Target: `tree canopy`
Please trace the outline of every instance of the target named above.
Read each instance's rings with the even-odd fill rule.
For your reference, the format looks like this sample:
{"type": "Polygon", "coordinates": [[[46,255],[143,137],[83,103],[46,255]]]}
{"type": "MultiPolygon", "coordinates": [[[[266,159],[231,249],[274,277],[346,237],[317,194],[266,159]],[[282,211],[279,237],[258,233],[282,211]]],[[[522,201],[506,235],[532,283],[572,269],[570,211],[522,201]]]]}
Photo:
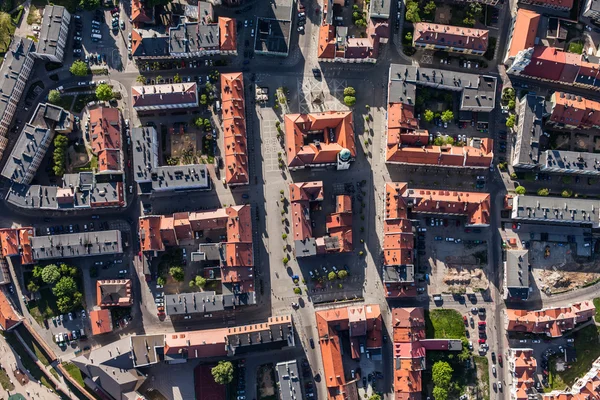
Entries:
{"type": "Polygon", "coordinates": [[[77,61],[74,61],[69,70],[73,75],[80,76],[85,76],[89,74],[89,70],[88,65],[84,62],[80,60],[75,60],[77,61]]]}
{"type": "Polygon", "coordinates": [[[445,388],[449,388],[452,377],[453,370],[449,363],[444,361],[439,361],[433,364],[432,371],[432,378],[434,385],[440,387],[445,388]]]}
{"type": "Polygon", "coordinates": [[[409,1],[406,6],[406,12],[405,17],[407,21],[415,23],[421,21],[421,19],[419,15],[419,2],[409,1]]]}
{"type": "Polygon", "coordinates": [[[230,383],[233,379],[233,364],[229,361],[220,361],[217,365],[210,370],[214,378],[215,382],[224,385],[230,383]]]}
{"type": "Polygon", "coordinates": [[[426,122],[430,122],[433,121],[434,117],[434,113],[432,110],[427,109],[424,113],[424,118],[426,122]]]}
{"type": "Polygon", "coordinates": [[[521,186],[517,186],[515,189],[515,192],[519,195],[523,195],[527,192],[526,191],[525,187],[521,186]]]}
{"type": "Polygon", "coordinates": [[[77,292],[77,286],[75,281],[72,277],[64,276],[55,284],[52,290],[55,295],[59,298],[64,297],[70,297],[77,292]]]}
{"type": "Polygon", "coordinates": [[[452,111],[450,110],[446,110],[441,114],[441,118],[443,122],[450,122],[454,119],[454,115],[452,111]]]}
{"type": "Polygon", "coordinates": [[[173,279],[179,282],[182,282],[184,279],[184,271],[182,267],[176,266],[170,268],[169,272],[173,279]]]}
{"type": "Polygon", "coordinates": [[[345,96],[344,99],[344,103],[348,106],[354,106],[356,102],[356,98],[352,96],[345,96]]]}
{"type": "Polygon", "coordinates": [[[96,91],[96,96],[99,100],[106,101],[112,100],[114,97],[114,95],[112,87],[107,84],[101,84],[97,86],[96,91]]]}
{"type": "Polygon", "coordinates": [[[344,96],[356,96],[356,90],[352,87],[346,87],[344,90],[344,96]]]}
{"type": "Polygon", "coordinates": [[[41,278],[43,282],[48,284],[52,284],[56,282],[60,279],[61,275],[59,268],[54,264],[51,264],[44,267],[41,272],[41,278]]]}
{"type": "Polygon", "coordinates": [[[338,278],[343,279],[344,279],[348,276],[348,272],[345,270],[339,270],[337,274],[338,278]]]}
{"type": "Polygon", "coordinates": [[[61,98],[61,93],[57,90],[51,90],[48,95],[48,102],[50,102],[52,104],[56,104],[60,102],[61,98]]]}
{"type": "Polygon", "coordinates": [[[448,390],[444,388],[437,386],[435,386],[432,393],[434,398],[434,400],[447,400],[448,398],[448,390]]]}
{"type": "Polygon", "coordinates": [[[506,126],[509,128],[513,128],[515,124],[516,120],[516,116],[513,114],[512,114],[507,118],[506,122],[506,126]]]}
{"type": "Polygon", "coordinates": [[[337,274],[334,272],[332,271],[328,273],[328,279],[331,281],[335,280],[337,278],[337,274]]]}

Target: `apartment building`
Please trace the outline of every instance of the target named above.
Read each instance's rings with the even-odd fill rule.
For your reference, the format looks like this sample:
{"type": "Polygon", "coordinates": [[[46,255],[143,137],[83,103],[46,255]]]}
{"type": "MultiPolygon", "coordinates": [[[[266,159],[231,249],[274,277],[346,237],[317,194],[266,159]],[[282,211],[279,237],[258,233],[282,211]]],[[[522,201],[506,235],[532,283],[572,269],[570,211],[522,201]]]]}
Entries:
{"type": "Polygon", "coordinates": [[[131,90],[132,94],[132,104],[134,109],[139,112],[142,111],[167,110],[177,109],[194,108],[199,106],[198,90],[196,82],[182,82],[184,83],[163,84],[143,86],[132,86],[131,90]]]}
{"type": "Polygon", "coordinates": [[[130,129],[133,160],[133,179],[138,185],[138,193],[151,196],[158,196],[175,192],[182,192],[202,190],[210,190],[211,182],[206,164],[192,164],[180,166],[159,166],[159,148],[160,144],[155,127],[142,127],[130,129]]]}
{"type": "Polygon", "coordinates": [[[284,121],[288,168],[292,171],[312,167],[326,167],[335,166],[337,170],[345,170],[350,168],[350,164],[356,156],[356,148],[354,134],[354,126],[351,112],[326,111],[328,112],[305,114],[286,114],[284,121]]]}
{"type": "Polygon", "coordinates": [[[306,257],[321,254],[327,254],[349,252],[353,250],[352,215],[352,198],[347,195],[339,195],[335,197],[335,212],[326,216],[326,236],[320,237],[314,237],[313,232],[314,219],[311,218],[311,210],[315,209],[316,204],[325,200],[322,180],[313,182],[297,182],[289,185],[291,207],[292,211],[292,225],[294,241],[294,250],[296,257],[306,257]]]}
{"type": "MultiPolygon", "coordinates": [[[[1,254],[3,258],[12,257],[19,257],[22,265],[28,265],[34,263],[32,252],[31,239],[35,234],[34,228],[30,227],[24,227],[20,228],[8,228],[0,229],[0,234],[1,254]]],[[[0,266],[2,278],[0,284],[5,283],[10,280],[10,275],[6,267],[6,263],[0,266]]]]}
{"type": "Polygon", "coordinates": [[[13,329],[22,323],[22,318],[16,313],[6,295],[4,291],[0,291],[0,330],[7,332],[13,329]]]}
{"type": "Polygon", "coordinates": [[[56,133],[67,134],[71,132],[73,128],[73,115],[57,106],[40,102],[29,122],[23,128],[2,171],[2,175],[12,181],[21,184],[29,184],[33,178],[51,143],[56,133]]]}
{"type": "Polygon", "coordinates": [[[381,360],[383,322],[379,305],[375,304],[362,304],[360,305],[322,310],[315,313],[318,336],[318,341],[321,351],[323,370],[323,378],[326,384],[328,400],[337,400],[341,394],[345,398],[358,398],[357,382],[359,378],[358,374],[353,375],[350,371],[344,369],[343,356],[349,356],[355,360],[360,360],[364,353],[368,353],[371,358],[381,360]],[[344,353],[342,347],[350,349],[350,353],[344,353]],[[342,331],[348,331],[348,334],[340,335],[342,331]]]}
{"type": "Polygon", "coordinates": [[[582,15],[583,17],[587,17],[593,19],[597,21],[600,21],[600,1],[598,0],[585,0],[585,1],[582,8],[582,15]]]}
{"type": "Polygon", "coordinates": [[[529,285],[529,259],[528,250],[524,249],[515,250],[511,249],[506,251],[506,261],[504,261],[504,287],[503,296],[506,301],[525,301],[528,299],[530,290],[529,285]]]}
{"type": "Polygon", "coordinates": [[[519,0],[519,3],[524,4],[532,5],[541,7],[548,8],[559,11],[570,11],[574,4],[573,0],[519,0]]]}
{"type": "Polygon", "coordinates": [[[30,237],[32,252],[32,256],[35,261],[75,258],[90,256],[115,255],[123,253],[123,248],[121,232],[117,230],[110,230],[106,231],[102,231],[74,233],[44,236],[34,236],[30,237]]]}
{"type": "Polygon", "coordinates": [[[483,55],[487,51],[489,38],[489,30],[460,27],[431,23],[419,22],[414,24],[413,46],[422,49],[440,50],[465,54],[483,55]]]}
{"type": "Polygon", "coordinates": [[[288,57],[290,49],[290,40],[292,36],[293,15],[295,16],[294,0],[274,0],[269,3],[271,7],[267,15],[256,16],[256,33],[253,41],[254,53],[268,56],[279,57],[288,57]]]}
{"type": "Polygon", "coordinates": [[[239,73],[233,73],[221,74],[220,78],[221,82],[221,99],[222,105],[221,114],[225,152],[224,156],[225,170],[225,183],[230,186],[237,186],[249,184],[249,167],[245,113],[245,104],[243,75],[240,71],[239,73]]]}
{"type": "Polygon", "coordinates": [[[522,8],[519,8],[517,12],[512,16],[510,29],[507,38],[507,51],[504,60],[504,64],[511,64],[514,60],[518,53],[526,49],[533,48],[536,43],[537,33],[541,18],[541,15],[533,11],[522,8]]]}
{"type": "Polygon", "coordinates": [[[47,5],[43,11],[42,22],[40,26],[39,39],[36,48],[36,58],[47,61],[62,63],[64,59],[64,52],[69,33],[69,27],[71,16],[64,6],[47,5]]]}
{"type": "Polygon", "coordinates": [[[97,290],[97,300],[96,304],[101,307],[129,307],[133,304],[132,285],[132,281],[129,279],[111,279],[107,280],[97,280],[96,288],[97,290]]]}
{"type": "Polygon", "coordinates": [[[600,384],[600,359],[596,359],[593,363],[591,368],[584,376],[577,380],[575,382],[569,390],[555,390],[549,393],[542,394],[542,400],[567,400],[590,399],[598,398],[598,387],[600,384]]]}
{"type": "Polygon", "coordinates": [[[561,128],[574,129],[581,129],[600,128],[600,102],[588,99],[581,96],[560,92],[554,92],[551,96],[549,101],[550,113],[547,124],[561,128]]]}
{"type": "Polygon", "coordinates": [[[552,197],[538,196],[515,196],[513,199],[513,205],[511,217],[514,221],[539,223],[551,225],[554,224],[566,226],[576,226],[600,228],[600,201],[592,199],[568,198],[570,199],[552,197]]]}
{"type": "Polygon", "coordinates": [[[553,338],[562,336],[566,331],[571,330],[578,324],[585,322],[594,317],[595,313],[595,308],[592,301],[583,301],[569,306],[543,309],[530,311],[525,310],[509,309],[506,310],[506,322],[508,331],[538,334],[547,336],[553,338]]]}
{"type": "Polygon", "coordinates": [[[525,400],[529,398],[529,396],[536,396],[537,392],[533,390],[535,383],[535,378],[537,374],[537,362],[534,356],[533,349],[527,348],[513,348],[509,350],[508,364],[513,376],[512,383],[510,387],[510,394],[511,400],[525,400]]]}

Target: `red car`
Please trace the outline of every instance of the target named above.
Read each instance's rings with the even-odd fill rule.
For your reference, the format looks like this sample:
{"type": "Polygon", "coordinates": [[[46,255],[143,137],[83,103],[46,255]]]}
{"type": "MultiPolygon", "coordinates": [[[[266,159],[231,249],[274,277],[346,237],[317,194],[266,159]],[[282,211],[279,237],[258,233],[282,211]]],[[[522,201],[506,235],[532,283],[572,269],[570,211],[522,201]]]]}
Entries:
{"type": "Polygon", "coordinates": [[[478,341],[479,344],[484,344],[486,341],[486,339],[480,338],[478,341]]]}
{"type": "Polygon", "coordinates": [[[502,355],[499,354],[498,357],[498,362],[501,367],[503,363],[503,359],[502,355]]]}
{"type": "Polygon", "coordinates": [[[486,324],[486,322],[484,321],[480,321],[479,320],[478,325],[483,326],[487,325],[486,324]]]}
{"type": "Polygon", "coordinates": [[[464,317],[463,315],[463,319],[465,326],[468,326],[468,322],[466,314],[464,317]]]}

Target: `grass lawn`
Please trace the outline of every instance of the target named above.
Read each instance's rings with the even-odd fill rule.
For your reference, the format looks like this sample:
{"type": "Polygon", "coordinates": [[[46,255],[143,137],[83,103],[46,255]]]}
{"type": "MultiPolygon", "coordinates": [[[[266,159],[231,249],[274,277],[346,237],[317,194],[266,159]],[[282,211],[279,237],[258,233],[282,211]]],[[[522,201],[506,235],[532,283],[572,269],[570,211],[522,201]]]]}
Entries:
{"type": "Polygon", "coordinates": [[[5,14],[1,20],[6,22],[0,25],[0,30],[4,31],[8,33],[6,36],[7,37],[6,41],[0,40],[0,56],[4,56],[4,54],[8,49],[9,44],[10,46],[11,39],[14,35],[15,29],[16,31],[16,26],[13,24],[12,19],[7,13],[0,13],[1,14],[5,14]],[[4,18],[7,14],[9,18],[4,18]]]}
{"type": "Polygon", "coordinates": [[[583,50],[583,43],[581,42],[573,42],[569,44],[568,52],[576,54],[582,54],[583,50]]]}
{"type": "Polygon", "coordinates": [[[42,364],[46,366],[50,365],[50,362],[45,352],[41,348],[26,328],[22,325],[16,328],[18,332],[21,336],[29,348],[33,350],[35,354],[42,364]]]}
{"type": "Polygon", "coordinates": [[[458,311],[450,309],[433,309],[425,312],[426,332],[426,338],[437,338],[460,339],[465,337],[465,330],[462,316],[458,311]]]}
{"type": "Polygon", "coordinates": [[[600,298],[595,298],[594,300],[593,298],[593,303],[596,308],[595,320],[596,322],[600,322],[600,298]]]}
{"type": "Polygon", "coordinates": [[[63,366],[69,374],[72,377],[82,386],[84,386],[84,379],[79,368],[75,365],[71,363],[62,363],[63,366]]]}
{"type": "Polygon", "coordinates": [[[556,372],[554,366],[554,362],[549,362],[550,368],[548,381],[551,389],[555,389],[559,390],[572,385],[578,379],[587,373],[596,359],[600,356],[600,346],[598,346],[598,328],[594,325],[590,325],[580,330],[574,334],[577,361],[571,364],[569,368],[561,372],[556,372]]]}
{"type": "Polygon", "coordinates": [[[477,356],[472,356],[475,363],[477,371],[479,372],[479,375],[482,379],[481,385],[482,383],[483,394],[484,400],[489,400],[490,381],[489,374],[489,366],[487,357],[477,356]]]}
{"type": "Polygon", "coordinates": [[[12,391],[15,389],[14,385],[10,382],[10,378],[7,373],[5,369],[1,369],[0,372],[0,383],[5,391],[12,391]]]}

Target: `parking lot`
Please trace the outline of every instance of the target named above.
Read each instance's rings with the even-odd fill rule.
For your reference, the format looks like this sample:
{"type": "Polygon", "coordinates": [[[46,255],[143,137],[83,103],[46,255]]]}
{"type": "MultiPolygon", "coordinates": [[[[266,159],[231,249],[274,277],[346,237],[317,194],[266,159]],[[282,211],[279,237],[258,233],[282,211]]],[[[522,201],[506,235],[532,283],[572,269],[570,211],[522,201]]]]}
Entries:
{"type": "Polygon", "coordinates": [[[421,227],[417,235],[418,274],[429,274],[429,293],[454,293],[461,294],[487,290],[489,286],[488,254],[487,239],[490,234],[488,228],[465,228],[463,219],[439,218],[427,218],[421,220],[421,227]]]}
{"type": "Polygon", "coordinates": [[[54,338],[53,342],[57,344],[63,351],[70,347],[74,349],[81,347],[79,339],[87,339],[87,335],[89,331],[89,324],[87,324],[87,315],[85,310],[79,310],[48,319],[48,324],[50,333],[54,338]]]}

